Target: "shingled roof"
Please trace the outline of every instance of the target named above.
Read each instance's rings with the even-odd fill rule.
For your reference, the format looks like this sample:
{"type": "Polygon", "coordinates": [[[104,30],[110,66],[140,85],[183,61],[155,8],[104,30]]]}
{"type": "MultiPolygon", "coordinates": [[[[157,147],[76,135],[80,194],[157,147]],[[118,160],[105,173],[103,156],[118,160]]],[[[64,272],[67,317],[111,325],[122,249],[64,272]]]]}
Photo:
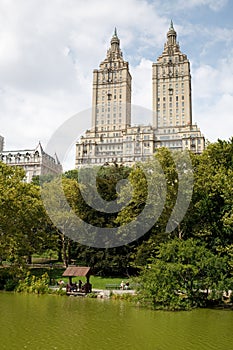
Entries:
{"type": "Polygon", "coordinates": [[[92,268],[88,267],[70,266],[68,267],[67,267],[62,276],[67,277],[80,277],[84,276],[86,277],[91,275],[91,269],[92,268]]]}

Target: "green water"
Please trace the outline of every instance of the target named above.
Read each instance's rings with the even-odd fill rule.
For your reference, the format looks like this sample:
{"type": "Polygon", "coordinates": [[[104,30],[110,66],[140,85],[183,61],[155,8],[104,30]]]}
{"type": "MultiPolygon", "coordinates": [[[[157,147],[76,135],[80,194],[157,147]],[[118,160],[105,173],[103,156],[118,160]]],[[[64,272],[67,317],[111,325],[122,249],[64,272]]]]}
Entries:
{"type": "Polygon", "coordinates": [[[207,310],[196,310],[189,312],[155,312],[138,308],[126,302],[81,298],[77,297],[41,296],[0,293],[0,349],[21,350],[25,349],[36,350],[71,350],[75,349],[114,350],[125,349],[134,350],[203,350],[207,349],[222,350],[233,348],[233,311],[207,310]]]}

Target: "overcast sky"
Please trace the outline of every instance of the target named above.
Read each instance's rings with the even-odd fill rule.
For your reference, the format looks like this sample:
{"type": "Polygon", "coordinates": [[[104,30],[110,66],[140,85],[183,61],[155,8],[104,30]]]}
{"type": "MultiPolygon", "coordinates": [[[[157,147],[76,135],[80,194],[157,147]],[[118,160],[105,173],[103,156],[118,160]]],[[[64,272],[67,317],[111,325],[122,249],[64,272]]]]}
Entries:
{"type": "MultiPolygon", "coordinates": [[[[174,24],[181,51],[187,55],[191,63],[193,106],[193,119],[201,129],[207,140],[213,142],[219,139],[229,139],[233,134],[233,24],[232,20],[233,8],[233,1],[229,0],[121,0],[114,1],[107,0],[0,0],[0,133],[5,139],[5,150],[27,149],[36,147],[39,141],[45,146],[56,129],[73,115],[91,107],[92,89],[92,72],[105,57],[115,27],[117,27],[124,59],[129,62],[132,79],[132,103],[151,109],[152,103],[152,64],[162,52],[171,18],[174,24]]],[[[140,123],[149,124],[152,120],[141,120],[140,123]]],[[[86,124],[89,128],[92,120],[86,120],[86,124]]]]}

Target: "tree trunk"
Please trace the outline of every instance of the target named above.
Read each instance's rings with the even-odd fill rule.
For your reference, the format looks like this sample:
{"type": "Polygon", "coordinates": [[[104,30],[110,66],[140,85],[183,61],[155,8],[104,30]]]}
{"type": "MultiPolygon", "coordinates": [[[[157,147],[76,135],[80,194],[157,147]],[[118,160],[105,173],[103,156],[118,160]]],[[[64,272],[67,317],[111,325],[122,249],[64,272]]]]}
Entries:
{"type": "Polygon", "coordinates": [[[27,264],[30,264],[31,266],[32,262],[32,255],[31,254],[27,256],[27,264]]]}
{"type": "Polygon", "coordinates": [[[61,234],[62,248],[62,257],[63,263],[67,268],[68,264],[67,257],[67,253],[66,248],[67,250],[66,243],[66,238],[64,234],[61,234]]]}

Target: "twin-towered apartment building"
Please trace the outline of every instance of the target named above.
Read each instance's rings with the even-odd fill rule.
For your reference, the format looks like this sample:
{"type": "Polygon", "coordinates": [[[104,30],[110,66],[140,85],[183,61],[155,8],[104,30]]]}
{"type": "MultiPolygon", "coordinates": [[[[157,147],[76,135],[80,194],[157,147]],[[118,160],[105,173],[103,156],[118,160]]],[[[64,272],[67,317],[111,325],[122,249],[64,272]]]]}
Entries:
{"type": "MultiPolygon", "coordinates": [[[[180,51],[176,33],[171,22],[163,52],[152,66],[152,111],[131,105],[131,78],[128,62],[124,61],[116,29],[105,59],[100,64],[99,69],[95,69],[93,73],[93,87],[91,127],[76,143],[76,155],[75,164],[76,168],[87,165],[101,165],[109,163],[117,163],[130,165],[135,162],[149,160],[159,147],[167,147],[173,150],[189,150],[196,153],[201,153],[205,146],[205,140],[200,130],[192,120],[192,105],[190,64],[187,56],[180,51]],[[148,125],[131,125],[131,116],[135,116],[139,119],[151,118],[148,125]]],[[[32,177],[36,175],[54,174],[62,172],[62,167],[57,156],[53,157],[45,153],[40,143],[34,150],[3,151],[3,139],[0,135],[0,154],[1,160],[9,165],[20,166],[25,169],[27,181],[31,181],[32,177]]]]}
{"type": "Polygon", "coordinates": [[[150,124],[146,125],[139,124],[134,127],[131,123],[131,114],[135,113],[143,116],[149,112],[131,105],[131,78],[128,62],[124,61],[116,29],[105,59],[100,64],[99,69],[94,70],[93,77],[92,116],[91,126],[76,144],[76,167],[109,163],[121,163],[130,165],[137,161],[144,161],[150,158],[159,147],[167,147],[173,150],[190,150],[196,153],[201,153],[205,146],[205,140],[200,130],[192,120],[192,107],[191,84],[190,64],[186,55],[181,52],[177,39],[177,35],[171,22],[163,52],[152,66],[152,107],[150,124]]]}

